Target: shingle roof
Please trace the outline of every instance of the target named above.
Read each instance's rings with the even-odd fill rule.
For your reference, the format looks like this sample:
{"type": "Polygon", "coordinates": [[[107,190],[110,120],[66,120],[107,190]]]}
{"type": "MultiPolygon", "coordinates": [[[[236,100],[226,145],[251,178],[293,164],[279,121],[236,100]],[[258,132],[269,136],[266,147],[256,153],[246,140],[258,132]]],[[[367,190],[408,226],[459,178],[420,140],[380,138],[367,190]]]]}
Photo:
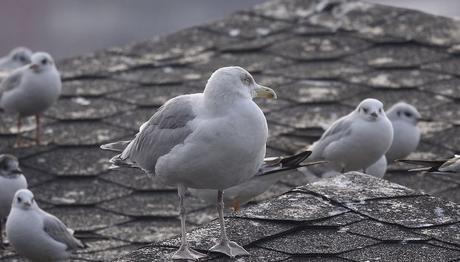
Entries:
{"type": "MultiPolygon", "coordinates": [[[[280,98],[273,102],[258,101],[267,116],[270,132],[268,151],[270,155],[293,153],[318,138],[329,123],[348,112],[361,100],[368,97],[378,98],[388,106],[401,100],[414,104],[429,121],[421,123],[422,141],[413,158],[441,158],[450,156],[460,148],[460,90],[459,85],[460,23],[452,19],[430,15],[421,12],[350,1],[281,0],[272,1],[232,15],[222,20],[128,46],[107,49],[57,62],[62,73],[64,92],[59,102],[45,114],[43,132],[47,146],[12,149],[14,117],[2,115],[6,119],[0,123],[0,151],[13,153],[19,157],[31,187],[42,207],[61,218],[90,246],[78,256],[97,261],[108,261],[124,255],[121,261],[165,260],[177,244],[177,238],[163,242],[179,233],[176,190],[155,184],[136,170],[107,171],[110,153],[99,150],[99,144],[133,136],[140,125],[166,100],[176,95],[201,91],[212,71],[221,66],[239,65],[248,69],[259,82],[275,89],[280,98]],[[130,252],[153,241],[161,243],[130,252]]],[[[236,214],[227,214],[230,237],[246,245],[253,256],[244,261],[303,260],[295,256],[321,256],[310,261],[362,261],[366,260],[393,261],[444,261],[460,259],[458,205],[398,185],[356,174],[348,174],[340,178],[298,188],[278,198],[250,206],[236,214]]],[[[391,165],[386,179],[460,204],[460,177],[425,174],[407,173],[407,166],[391,165]]],[[[216,216],[215,210],[194,199],[188,199],[189,223],[193,228],[207,223],[216,216]]],[[[262,197],[278,195],[306,182],[302,175],[293,171],[262,197]]],[[[214,221],[190,234],[196,247],[208,249],[217,225],[214,221]]],[[[0,253],[8,262],[16,259],[12,250],[0,253]]],[[[23,135],[26,140],[34,137],[30,124],[30,130],[23,135]]]]}

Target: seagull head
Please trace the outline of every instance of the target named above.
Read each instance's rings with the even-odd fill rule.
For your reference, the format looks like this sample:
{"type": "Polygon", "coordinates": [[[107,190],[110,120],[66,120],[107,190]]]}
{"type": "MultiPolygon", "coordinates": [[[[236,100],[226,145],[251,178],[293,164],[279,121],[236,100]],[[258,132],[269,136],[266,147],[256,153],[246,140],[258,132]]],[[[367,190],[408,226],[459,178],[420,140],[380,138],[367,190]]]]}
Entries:
{"type": "Polygon", "coordinates": [[[383,104],[379,100],[371,98],[369,98],[362,101],[355,110],[362,119],[369,121],[376,121],[383,117],[385,117],[385,113],[383,108],[383,104]]]}
{"type": "Polygon", "coordinates": [[[31,63],[32,52],[27,48],[23,47],[17,47],[10,52],[10,56],[12,60],[19,64],[24,65],[31,63]]]}
{"type": "Polygon", "coordinates": [[[21,189],[16,192],[13,201],[12,206],[16,208],[19,208],[25,210],[31,209],[37,205],[35,201],[33,193],[30,190],[26,189],[21,189]]]}
{"type": "Polygon", "coordinates": [[[392,106],[388,111],[388,116],[391,121],[395,121],[398,120],[406,122],[411,124],[416,125],[421,118],[421,115],[415,107],[407,103],[403,102],[399,102],[392,106]]]}
{"type": "Polygon", "coordinates": [[[47,53],[43,52],[38,52],[34,54],[33,55],[31,59],[32,61],[29,67],[36,73],[38,73],[46,71],[51,69],[54,68],[54,61],[51,56],[47,53]]]}
{"type": "Polygon", "coordinates": [[[277,96],[273,89],[261,85],[257,83],[249,72],[242,68],[237,66],[233,66],[229,67],[224,67],[217,70],[213,73],[208,81],[204,92],[205,96],[214,98],[221,97],[224,99],[232,100],[235,98],[243,98],[252,99],[258,97],[272,99],[276,99],[277,96]]]}
{"type": "Polygon", "coordinates": [[[19,164],[18,160],[15,156],[7,154],[1,154],[0,157],[0,176],[10,177],[13,176],[17,175],[22,174],[22,170],[19,168],[19,164]]]}

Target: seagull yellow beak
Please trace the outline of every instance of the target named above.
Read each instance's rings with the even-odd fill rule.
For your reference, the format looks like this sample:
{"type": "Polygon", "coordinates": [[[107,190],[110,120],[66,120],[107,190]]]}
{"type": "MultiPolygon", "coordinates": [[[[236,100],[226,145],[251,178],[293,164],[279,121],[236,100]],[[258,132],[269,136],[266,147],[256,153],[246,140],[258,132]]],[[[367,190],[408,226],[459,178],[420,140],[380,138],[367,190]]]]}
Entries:
{"type": "Polygon", "coordinates": [[[277,96],[274,90],[270,88],[260,85],[256,85],[254,99],[255,97],[273,99],[277,99],[277,96]]]}

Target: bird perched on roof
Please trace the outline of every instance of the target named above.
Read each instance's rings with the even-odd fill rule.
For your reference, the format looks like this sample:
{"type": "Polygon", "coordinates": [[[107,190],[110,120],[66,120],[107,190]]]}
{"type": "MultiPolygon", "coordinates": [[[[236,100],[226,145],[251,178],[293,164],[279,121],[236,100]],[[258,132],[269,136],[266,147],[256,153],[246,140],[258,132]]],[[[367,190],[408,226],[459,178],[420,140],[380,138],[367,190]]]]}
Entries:
{"type": "Polygon", "coordinates": [[[27,188],[27,182],[19,166],[18,160],[15,156],[7,154],[1,154],[0,157],[0,249],[3,245],[3,236],[2,232],[3,228],[3,222],[7,217],[10,211],[12,202],[15,194],[18,190],[27,188]]]}
{"type": "MultiPolygon", "coordinates": [[[[229,188],[224,191],[224,202],[225,206],[231,206],[236,211],[240,210],[240,206],[246,204],[255,197],[263,193],[267,190],[274,184],[280,180],[286,171],[302,167],[323,163],[323,161],[307,163],[302,164],[308,157],[311,153],[311,151],[303,151],[299,153],[291,156],[273,157],[265,158],[264,163],[254,177],[238,185],[229,188]]],[[[217,196],[217,191],[210,189],[189,189],[192,195],[205,201],[208,203],[214,203],[217,196]]]]}
{"type": "Polygon", "coordinates": [[[422,118],[417,109],[413,106],[404,102],[400,102],[395,104],[387,111],[387,115],[393,126],[393,141],[391,146],[384,156],[375,163],[366,169],[366,173],[378,177],[383,177],[386,171],[388,160],[391,164],[394,160],[403,158],[415,151],[420,140],[420,130],[417,126],[418,121],[422,118]]]}
{"type": "Polygon", "coordinates": [[[9,54],[5,56],[0,58],[0,70],[7,70],[7,71],[16,69],[31,63],[32,51],[25,47],[18,47],[11,50],[9,54]]]}
{"type": "Polygon", "coordinates": [[[413,160],[409,159],[397,160],[400,162],[425,166],[421,168],[417,168],[409,170],[410,171],[425,171],[435,173],[445,173],[460,174],[460,155],[455,155],[455,156],[449,159],[437,160],[413,160]]]}
{"type": "Polygon", "coordinates": [[[393,129],[391,123],[387,117],[383,108],[383,104],[378,100],[369,98],[362,101],[354,111],[334,122],[325,132],[318,141],[313,144],[310,149],[312,153],[309,159],[313,161],[318,160],[325,160],[329,162],[324,165],[317,165],[322,168],[316,169],[316,166],[307,169],[310,172],[319,175],[332,169],[336,171],[342,172],[364,170],[381,158],[390,147],[393,139],[393,129]]]}
{"type": "Polygon", "coordinates": [[[33,193],[25,188],[17,191],[13,199],[12,208],[7,220],[6,227],[7,236],[12,246],[18,254],[35,262],[44,262],[63,261],[69,258],[72,250],[83,248],[84,246],[81,241],[75,238],[71,229],[67,228],[58,218],[42,210],[35,201],[33,193]]]}
{"type": "Polygon", "coordinates": [[[40,131],[39,127],[40,123],[40,114],[50,107],[58,98],[61,92],[61,82],[60,75],[51,56],[47,53],[39,52],[32,55],[32,63],[26,66],[20,68],[12,72],[0,85],[0,108],[7,112],[14,113],[18,115],[17,125],[18,135],[21,127],[21,118],[34,115],[36,119],[36,143],[40,144],[40,131]]]}
{"type": "Polygon", "coordinates": [[[394,105],[387,111],[387,115],[393,126],[394,133],[392,145],[385,154],[387,159],[390,163],[397,159],[403,158],[415,151],[420,140],[420,130],[417,126],[418,121],[421,119],[421,115],[415,107],[404,102],[399,102],[394,105]]]}
{"type": "Polygon", "coordinates": [[[122,149],[122,153],[111,159],[114,166],[140,167],[149,175],[168,185],[177,185],[179,195],[182,238],[180,249],[173,255],[173,259],[197,259],[206,256],[190,248],[186,239],[184,197],[187,188],[212,189],[217,190],[217,206],[221,228],[220,240],[210,251],[223,253],[231,257],[248,254],[244,248],[228,239],[225,228],[223,214],[223,190],[246,181],[256,174],[264,160],[268,133],[267,122],[263,113],[254,101],[253,97],[276,98],[276,94],[272,89],[257,84],[249,73],[241,67],[224,67],[215,71],[209,79],[203,93],[177,96],[168,101],[145,123],[140,127],[140,131],[132,141],[116,143],[103,146],[101,148],[116,151],[122,149]]]}

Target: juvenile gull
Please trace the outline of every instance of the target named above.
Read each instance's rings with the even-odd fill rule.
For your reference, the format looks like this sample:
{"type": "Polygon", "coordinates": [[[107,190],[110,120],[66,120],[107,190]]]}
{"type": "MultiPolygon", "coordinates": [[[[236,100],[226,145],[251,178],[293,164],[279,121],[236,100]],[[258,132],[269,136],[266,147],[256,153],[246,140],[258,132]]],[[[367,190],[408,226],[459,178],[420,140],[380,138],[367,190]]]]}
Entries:
{"type": "Polygon", "coordinates": [[[362,101],[354,111],[334,122],[325,132],[318,141],[314,143],[310,149],[312,153],[309,159],[313,161],[318,160],[327,160],[329,163],[318,169],[312,167],[307,169],[316,175],[320,175],[330,169],[341,172],[364,170],[384,155],[391,145],[393,137],[393,129],[391,123],[386,116],[383,105],[379,100],[369,98],[362,101]]]}
{"type": "Polygon", "coordinates": [[[391,164],[394,160],[403,158],[415,151],[420,140],[420,130],[417,126],[418,121],[422,118],[417,109],[413,106],[404,102],[400,102],[395,104],[387,111],[387,115],[393,126],[393,140],[390,148],[383,157],[366,169],[366,173],[378,177],[383,177],[386,171],[388,160],[391,164]]]}
{"type": "MultiPolygon", "coordinates": [[[[238,185],[229,188],[224,191],[224,202],[225,206],[231,206],[236,211],[240,210],[240,206],[246,204],[255,197],[265,192],[270,187],[281,179],[285,172],[286,171],[306,166],[322,163],[324,162],[314,162],[301,164],[311,153],[311,151],[304,151],[292,156],[272,157],[264,159],[264,163],[254,177],[238,185]]],[[[217,191],[210,189],[189,189],[192,195],[201,199],[209,203],[213,203],[217,196],[217,191]]]]}
{"type": "Polygon", "coordinates": [[[247,251],[236,243],[228,240],[225,228],[223,214],[223,190],[241,183],[256,174],[264,160],[268,130],[266,120],[262,110],[251,100],[255,97],[276,98],[275,92],[271,89],[257,84],[247,71],[239,67],[223,67],[213,73],[207,83],[203,93],[178,96],[166,102],[149,120],[140,127],[140,131],[132,141],[115,143],[103,146],[101,148],[115,151],[124,148],[122,153],[111,159],[113,165],[136,167],[143,169],[146,173],[163,183],[178,186],[182,239],[180,249],[173,255],[172,259],[197,259],[206,256],[188,247],[186,238],[184,197],[187,187],[218,190],[217,205],[221,227],[220,241],[209,250],[223,253],[229,256],[248,255],[247,251]]]}
{"type": "Polygon", "coordinates": [[[18,115],[17,125],[18,137],[20,132],[21,124],[21,118],[33,115],[36,117],[36,143],[40,144],[39,128],[40,114],[51,106],[58,98],[61,92],[61,81],[59,73],[56,68],[52,57],[46,53],[40,52],[33,55],[31,64],[20,68],[12,72],[0,85],[0,108],[7,112],[14,113],[18,115]]]}
{"type": "Polygon", "coordinates": [[[0,248],[4,247],[3,246],[3,223],[7,217],[10,211],[12,202],[15,194],[18,190],[27,188],[27,183],[26,179],[22,173],[22,171],[19,167],[19,163],[18,160],[15,156],[7,154],[1,154],[0,157],[0,248]]]}
{"type": "Polygon", "coordinates": [[[31,63],[32,51],[25,47],[18,47],[11,50],[9,54],[5,56],[0,58],[0,70],[13,70],[21,67],[30,63],[31,63]]]}
{"type": "Polygon", "coordinates": [[[32,192],[26,189],[22,189],[17,191],[14,197],[11,211],[7,219],[6,228],[7,236],[11,244],[17,253],[35,262],[44,262],[63,261],[69,258],[72,250],[84,247],[81,241],[75,238],[72,231],[65,226],[58,218],[40,209],[34,199],[32,192]]]}

